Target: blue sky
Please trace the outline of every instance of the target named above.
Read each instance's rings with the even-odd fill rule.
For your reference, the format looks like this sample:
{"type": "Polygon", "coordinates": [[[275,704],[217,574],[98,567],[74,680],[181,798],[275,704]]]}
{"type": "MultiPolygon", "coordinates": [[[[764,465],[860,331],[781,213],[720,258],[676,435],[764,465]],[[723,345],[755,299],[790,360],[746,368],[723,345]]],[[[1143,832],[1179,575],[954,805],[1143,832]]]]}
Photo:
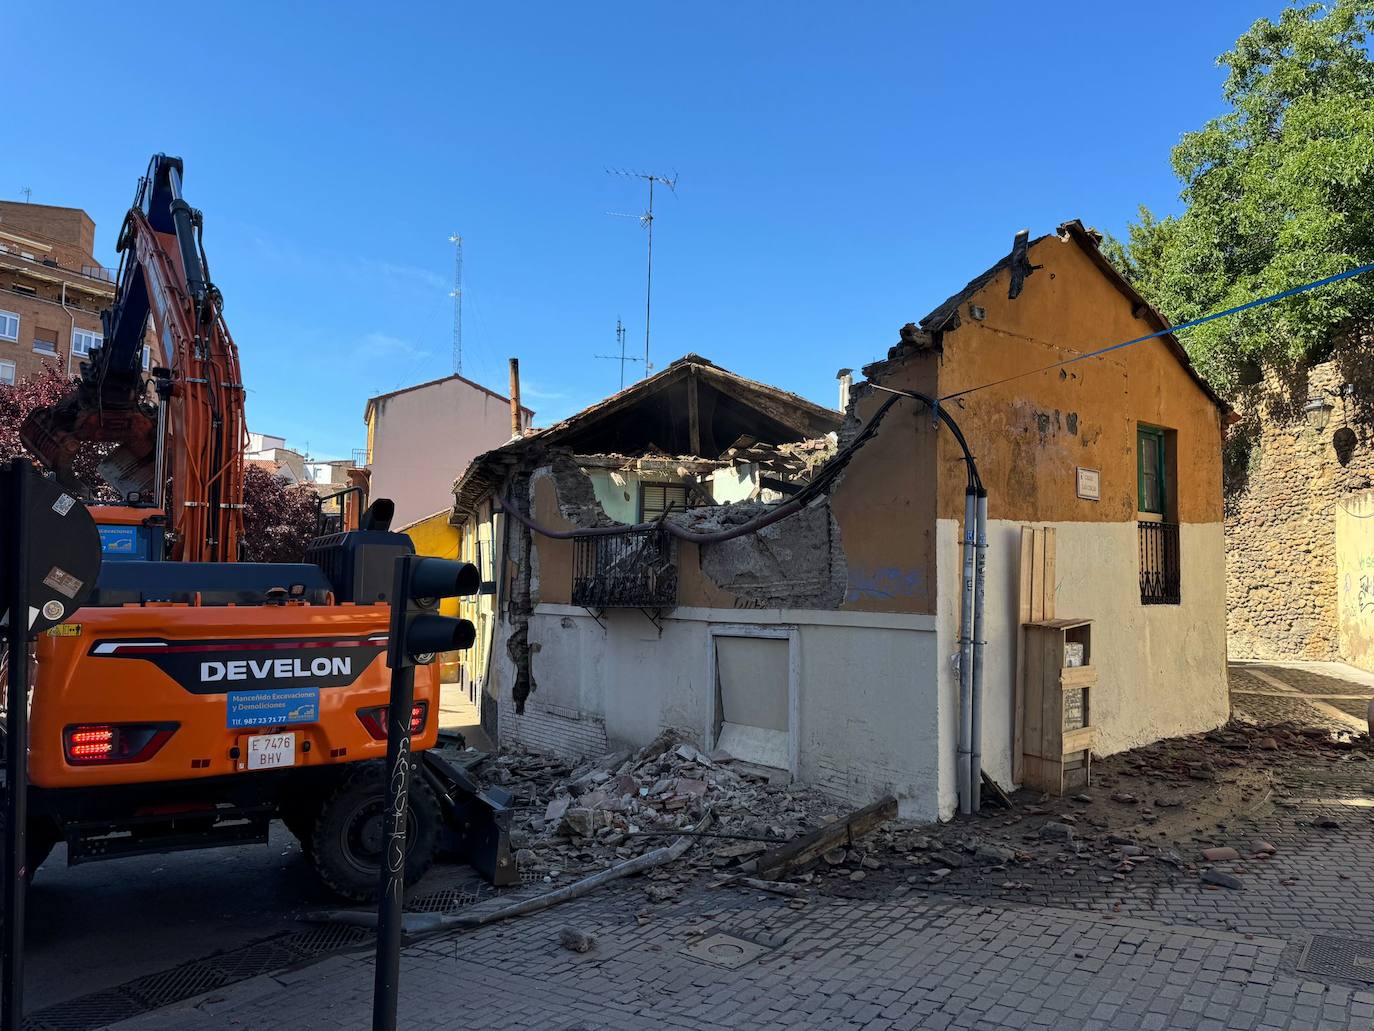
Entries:
{"type": "Polygon", "coordinates": [[[255,3],[222,4],[15,4],[4,14],[9,83],[0,197],[83,207],[96,219],[98,257],[113,265],[114,234],[152,152],[184,156],[187,198],[206,213],[206,248],[249,382],[249,425],[326,458],[363,446],[366,397],[451,372],[453,231],[465,237],[464,374],[504,392],[508,356],[521,358],[525,397],[543,426],[618,389],[614,330],[623,318],[633,355],[643,348],[644,236],[635,222],[606,214],[643,209],[642,183],[605,174],[607,166],[679,173],[679,190],[656,200],[652,358],[660,365],[693,350],[728,368],[833,405],[835,370],[881,358],[899,331],[1006,252],[1018,227],[1043,233],[1070,216],[1119,234],[1140,203],[1171,211],[1178,191],[1167,157],[1179,134],[1219,112],[1221,72],[1213,62],[1256,17],[1277,15],[1278,2],[1127,4],[651,4],[255,3]]]}

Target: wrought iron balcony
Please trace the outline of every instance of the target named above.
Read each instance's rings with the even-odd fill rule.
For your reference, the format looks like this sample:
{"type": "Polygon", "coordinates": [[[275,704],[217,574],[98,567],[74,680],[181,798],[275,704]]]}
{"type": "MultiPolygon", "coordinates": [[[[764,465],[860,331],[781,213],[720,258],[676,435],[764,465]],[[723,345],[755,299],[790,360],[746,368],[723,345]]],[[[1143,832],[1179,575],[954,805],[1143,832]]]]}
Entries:
{"type": "Polygon", "coordinates": [[[574,538],[572,603],[593,610],[612,608],[662,609],[674,607],[677,602],[678,580],[671,540],[662,530],[626,531],[613,535],[581,536],[574,538]]]}
{"type": "Polygon", "coordinates": [[[1181,604],[1181,569],[1178,524],[1141,521],[1138,526],[1141,600],[1142,604],[1181,604]]]}

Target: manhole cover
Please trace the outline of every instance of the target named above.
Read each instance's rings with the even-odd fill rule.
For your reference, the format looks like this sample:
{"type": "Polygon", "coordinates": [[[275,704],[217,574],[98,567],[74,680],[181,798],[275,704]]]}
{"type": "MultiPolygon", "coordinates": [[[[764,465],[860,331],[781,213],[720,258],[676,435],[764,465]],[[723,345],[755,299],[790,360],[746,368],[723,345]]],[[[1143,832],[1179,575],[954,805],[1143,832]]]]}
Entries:
{"type": "Polygon", "coordinates": [[[1315,935],[1305,950],[1297,968],[1302,971],[1370,983],[1374,983],[1374,941],[1349,939],[1326,935],[1315,935]]]}
{"type": "Polygon", "coordinates": [[[723,967],[734,969],[748,963],[769,950],[764,946],[726,934],[715,934],[683,949],[683,953],[723,967]]]}

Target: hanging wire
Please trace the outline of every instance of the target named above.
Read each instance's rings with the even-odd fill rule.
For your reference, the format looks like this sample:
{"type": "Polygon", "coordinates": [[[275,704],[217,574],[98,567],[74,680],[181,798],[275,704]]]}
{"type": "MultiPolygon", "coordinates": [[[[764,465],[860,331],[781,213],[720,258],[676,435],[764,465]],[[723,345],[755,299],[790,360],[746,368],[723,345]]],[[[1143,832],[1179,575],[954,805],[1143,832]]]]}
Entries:
{"type": "Polygon", "coordinates": [[[1366,273],[1374,269],[1374,263],[1368,263],[1329,277],[1290,288],[1281,292],[1252,300],[1236,306],[1191,320],[1130,340],[1108,346],[1064,360],[942,396],[939,400],[943,402],[1029,376],[1056,369],[1154,339],[1189,329],[1254,308],[1265,305],[1366,273]]]}

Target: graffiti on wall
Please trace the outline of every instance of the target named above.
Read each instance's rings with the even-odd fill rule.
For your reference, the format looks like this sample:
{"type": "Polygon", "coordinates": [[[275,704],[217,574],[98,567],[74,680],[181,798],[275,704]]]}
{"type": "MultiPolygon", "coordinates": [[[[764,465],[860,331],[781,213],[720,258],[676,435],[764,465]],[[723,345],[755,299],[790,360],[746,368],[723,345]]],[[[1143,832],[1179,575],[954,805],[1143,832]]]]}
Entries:
{"type": "Polygon", "coordinates": [[[851,565],[848,571],[848,591],[845,600],[851,603],[864,599],[890,601],[924,597],[926,590],[926,579],[924,571],[919,569],[903,569],[895,566],[873,567],[851,565]]]}

